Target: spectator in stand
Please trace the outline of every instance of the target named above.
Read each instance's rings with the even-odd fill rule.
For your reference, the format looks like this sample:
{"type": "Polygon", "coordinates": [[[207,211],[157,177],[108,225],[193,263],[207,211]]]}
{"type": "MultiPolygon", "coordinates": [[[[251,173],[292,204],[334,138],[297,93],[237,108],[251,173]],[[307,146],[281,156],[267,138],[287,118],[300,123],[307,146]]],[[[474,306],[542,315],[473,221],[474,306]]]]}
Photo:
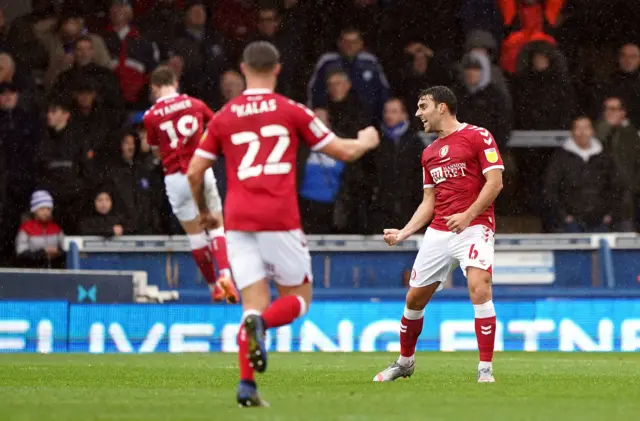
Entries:
{"type": "Polygon", "coordinates": [[[411,127],[409,116],[403,103],[399,98],[392,98],[385,104],[383,120],[381,127],[381,141],[379,147],[373,152],[376,171],[374,177],[372,216],[373,232],[381,232],[385,228],[392,226],[400,226],[410,219],[423,197],[423,183],[421,157],[425,146],[418,135],[411,127]]]}
{"type": "MultiPolygon", "coordinates": [[[[416,94],[427,86],[444,85],[450,85],[452,80],[450,72],[447,65],[429,48],[423,44],[418,42],[411,42],[405,48],[406,65],[401,73],[400,71],[401,78],[397,81],[398,85],[403,86],[402,91],[402,98],[404,102],[408,107],[408,115],[414,115],[417,109],[416,94]]],[[[419,119],[415,119],[415,124],[419,123],[419,119]]]]}
{"type": "Polygon", "coordinates": [[[0,205],[7,204],[4,207],[0,206],[0,219],[2,223],[2,229],[0,229],[0,255],[13,255],[13,242],[19,226],[20,217],[22,210],[14,204],[28,203],[29,197],[35,186],[35,167],[33,158],[35,154],[40,135],[37,128],[38,124],[38,118],[36,110],[26,110],[17,106],[19,101],[20,95],[19,89],[12,83],[1,83],[0,88],[0,167],[4,169],[0,175],[5,186],[0,186],[3,196],[0,201],[0,205]]]}
{"type": "Polygon", "coordinates": [[[15,86],[21,93],[19,100],[18,107],[28,110],[33,108],[34,104],[35,89],[35,85],[33,80],[30,76],[28,69],[22,69],[25,71],[17,71],[16,64],[11,55],[4,53],[0,53],[0,83],[9,83],[15,86]]]}
{"type": "Polygon", "coordinates": [[[169,55],[182,61],[182,68],[180,80],[181,92],[199,98],[212,107],[219,102],[219,87],[220,77],[226,66],[222,39],[206,26],[207,15],[203,2],[198,0],[188,0],[185,5],[184,26],[170,46],[169,55]]]}
{"type": "Polygon", "coordinates": [[[114,119],[119,113],[111,112],[105,108],[98,96],[95,80],[82,78],[75,81],[71,86],[71,93],[73,97],[73,109],[72,116],[75,126],[82,134],[82,140],[87,151],[87,155],[92,157],[94,164],[92,168],[96,172],[85,176],[92,178],[103,178],[110,155],[108,140],[108,135],[119,126],[120,118],[114,119]]]}
{"type": "Polygon", "coordinates": [[[612,76],[609,86],[607,87],[605,96],[610,95],[614,95],[620,97],[627,108],[626,113],[631,123],[636,127],[640,127],[640,49],[637,44],[630,43],[625,45],[620,49],[618,62],[619,66],[612,76]]]}
{"type": "Polygon", "coordinates": [[[508,99],[507,108],[512,111],[512,100],[508,85],[502,69],[496,63],[499,58],[498,45],[496,40],[491,33],[481,30],[475,30],[468,34],[465,43],[465,51],[470,52],[472,51],[483,55],[487,57],[491,64],[490,79],[499,90],[504,97],[508,99]]]}
{"type": "Polygon", "coordinates": [[[226,55],[230,63],[239,63],[242,50],[248,41],[255,32],[256,24],[256,18],[255,1],[251,0],[217,0],[213,9],[212,18],[213,27],[220,32],[221,36],[227,41],[226,55]]]}
{"type": "Polygon", "coordinates": [[[221,93],[222,101],[220,105],[217,109],[221,108],[224,104],[238,96],[246,89],[246,83],[243,76],[239,73],[233,70],[228,70],[222,75],[221,80],[221,93]]]}
{"type": "Polygon", "coordinates": [[[509,34],[503,43],[501,53],[500,64],[504,71],[511,75],[516,72],[517,58],[521,48],[533,41],[547,42],[553,46],[557,44],[554,38],[545,32],[545,25],[555,26],[558,22],[560,9],[566,0],[547,0],[543,2],[539,0],[498,0],[504,19],[505,27],[514,27],[517,20],[520,29],[509,34]]]}
{"type": "Polygon", "coordinates": [[[42,80],[45,71],[49,64],[49,60],[47,52],[43,45],[49,33],[54,30],[57,23],[54,4],[54,0],[31,0],[31,12],[23,16],[15,18],[11,23],[7,36],[7,42],[10,47],[9,52],[16,57],[17,61],[23,64],[26,68],[30,69],[36,79],[42,80]]]}
{"type": "Polygon", "coordinates": [[[57,77],[63,72],[72,68],[75,61],[75,56],[74,51],[76,47],[76,42],[82,37],[88,37],[91,41],[92,47],[92,60],[98,65],[105,67],[110,66],[110,56],[104,41],[101,37],[95,34],[88,33],[84,25],[84,18],[80,11],[70,10],[67,14],[60,18],[58,26],[55,31],[48,35],[44,45],[49,57],[49,64],[44,79],[44,84],[46,89],[50,89],[54,84],[57,77]]]}
{"type": "Polygon", "coordinates": [[[577,117],[572,124],[572,134],[554,155],[548,169],[545,186],[546,205],[549,206],[549,216],[552,220],[550,225],[560,232],[610,232],[616,223],[620,222],[623,201],[625,194],[625,181],[612,158],[604,152],[601,142],[595,138],[591,122],[588,117],[577,117]]]}
{"type": "Polygon", "coordinates": [[[504,149],[508,140],[511,127],[511,116],[507,106],[508,100],[491,80],[491,65],[487,56],[473,51],[465,55],[461,63],[462,73],[461,77],[462,81],[455,87],[456,95],[458,99],[458,117],[464,122],[485,128],[491,132],[499,147],[504,149]]]}
{"type": "Polygon", "coordinates": [[[468,40],[475,31],[480,31],[490,36],[495,46],[493,53],[493,57],[499,57],[497,45],[502,41],[504,31],[502,17],[496,0],[462,0],[459,11],[460,22],[466,35],[468,40]]]}
{"type": "MultiPolygon", "coordinates": [[[[336,200],[337,214],[338,218],[335,222],[338,231],[344,233],[364,233],[369,229],[368,210],[372,195],[373,165],[371,154],[368,154],[356,162],[347,164],[345,168],[342,188],[336,200]]],[[[342,68],[338,67],[328,70],[326,84],[328,91],[328,99],[327,110],[331,128],[337,136],[348,138],[356,138],[358,131],[372,124],[372,119],[353,90],[349,76],[342,68]]]]}
{"type": "Polygon", "coordinates": [[[110,167],[110,173],[109,178],[115,189],[114,195],[117,203],[122,204],[122,209],[118,209],[127,220],[127,232],[137,235],[149,235],[161,233],[162,189],[152,186],[153,176],[143,162],[141,154],[141,141],[137,134],[130,129],[124,129],[117,133],[114,139],[119,143],[119,156],[110,167]]]}
{"type": "Polygon", "coordinates": [[[160,52],[161,62],[167,59],[171,43],[177,36],[182,25],[181,14],[178,4],[175,0],[159,0],[151,2],[151,9],[145,12],[138,21],[138,27],[142,33],[158,46],[160,52]]]}
{"type": "Polygon", "coordinates": [[[93,79],[99,95],[106,109],[114,116],[122,112],[122,100],[118,80],[111,70],[101,65],[97,64],[94,60],[94,47],[93,38],[88,36],[83,36],[76,40],[73,52],[73,64],[71,68],[59,74],[51,90],[52,96],[59,96],[67,94],[72,90],[72,86],[77,80],[84,79],[93,79]]]}
{"type": "Polygon", "coordinates": [[[102,185],[97,188],[91,204],[92,209],[88,216],[84,217],[81,222],[80,231],[80,235],[90,235],[108,237],[116,237],[121,236],[127,232],[124,227],[125,223],[122,217],[115,212],[113,204],[113,195],[109,187],[102,185]]]}
{"type": "MultiPolygon", "coordinates": [[[[596,137],[601,140],[605,152],[611,155],[622,172],[630,191],[628,201],[624,204],[623,215],[623,221],[636,221],[630,225],[640,224],[640,138],[636,127],[632,125],[627,117],[624,103],[620,97],[610,97],[604,100],[604,107],[601,119],[596,124],[596,137]]],[[[634,227],[622,227],[626,231],[636,228],[634,227]]]]}
{"type": "Polygon", "coordinates": [[[308,85],[308,98],[312,108],[326,108],[328,103],[327,74],[329,69],[339,68],[347,73],[359,100],[369,114],[376,118],[381,117],[384,105],[389,96],[389,85],[385,74],[377,58],[373,55],[364,51],[364,44],[359,30],[351,28],[342,30],[338,43],[339,52],[333,52],[327,53],[320,57],[315,67],[314,72],[308,85]]]}
{"type": "Polygon", "coordinates": [[[150,72],[154,70],[159,61],[159,51],[155,43],[143,37],[135,26],[131,25],[133,18],[133,12],[129,0],[112,0],[109,12],[110,23],[104,38],[111,57],[111,65],[119,81],[122,96],[128,109],[137,110],[146,109],[149,105],[148,90],[147,86],[150,72]]]}
{"type": "Polygon", "coordinates": [[[36,157],[37,173],[37,186],[50,192],[56,200],[56,211],[55,218],[60,224],[65,232],[71,234],[77,233],[78,219],[77,211],[79,200],[83,195],[87,184],[91,181],[87,177],[93,173],[93,155],[89,153],[87,146],[83,140],[85,136],[80,127],[74,124],[71,118],[72,105],[66,99],[54,99],[49,105],[47,116],[47,128],[44,132],[36,157]]]}
{"type": "Polygon", "coordinates": [[[293,32],[282,27],[282,21],[277,7],[273,6],[268,6],[259,8],[258,15],[258,19],[257,32],[251,41],[267,41],[275,45],[278,49],[280,53],[280,61],[282,68],[278,77],[277,91],[286,96],[292,98],[299,98],[303,96],[304,88],[301,87],[300,70],[300,64],[303,57],[303,44],[300,40],[300,35],[293,32]]]}
{"type": "Polygon", "coordinates": [[[575,103],[572,84],[564,58],[559,50],[546,42],[533,42],[522,48],[520,53],[513,85],[515,104],[515,128],[521,130],[567,130],[571,124],[570,116],[573,112],[575,103]]]}
{"type": "Polygon", "coordinates": [[[19,267],[40,268],[64,268],[64,255],[62,250],[64,238],[64,234],[61,228],[52,220],[54,203],[52,197],[47,191],[39,190],[32,194],[30,207],[31,217],[21,225],[15,242],[16,254],[16,262],[19,267]]]}
{"type": "MultiPolygon", "coordinates": [[[[334,212],[335,202],[342,185],[342,174],[344,170],[345,164],[319,152],[308,152],[305,148],[305,153],[298,157],[304,160],[303,169],[298,173],[302,175],[299,192],[299,204],[304,232],[310,234],[330,234],[334,232],[334,212]]],[[[331,127],[326,109],[313,110],[317,116],[327,127],[331,127]]]]}
{"type": "MultiPolygon", "coordinates": [[[[571,80],[563,57],[559,50],[546,42],[531,42],[521,49],[518,59],[517,69],[513,79],[514,115],[515,128],[521,130],[569,130],[575,103],[571,80]]],[[[516,148],[510,152],[516,160],[517,171],[512,172],[518,186],[518,195],[514,199],[512,209],[520,210],[519,204],[523,206],[522,210],[534,215],[540,212],[540,200],[545,170],[553,152],[553,148],[516,148]]]]}

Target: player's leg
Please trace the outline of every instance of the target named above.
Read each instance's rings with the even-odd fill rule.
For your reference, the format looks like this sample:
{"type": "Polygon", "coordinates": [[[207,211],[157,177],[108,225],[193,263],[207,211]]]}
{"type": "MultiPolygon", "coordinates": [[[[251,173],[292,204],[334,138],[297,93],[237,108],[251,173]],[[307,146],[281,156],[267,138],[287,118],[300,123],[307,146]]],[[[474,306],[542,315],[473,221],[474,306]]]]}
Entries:
{"type": "Polygon", "coordinates": [[[263,406],[267,404],[259,398],[254,375],[254,367],[259,371],[264,371],[266,364],[265,329],[260,316],[270,303],[270,294],[265,267],[262,261],[258,247],[255,233],[230,231],[227,235],[227,241],[229,248],[229,262],[242,297],[243,313],[241,323],[237,338],[238,350],[238,359],[240,371],[240,380],[237,392],[237,401],[241,407],[263,406]],[[254,361],[256,356],[260,356],[262,364],[256,365],[254,361]]]}
{"type": "Polygon", "coordinates": [[[311,303],[312,297],[312,284],[313,278],[311,266],[311,259],[303,232],[298,230],[279,232],[263,232],[258,234],[258,239],[262,256],[264,260],[270,267],[278,289],[279,298],[272,302],[268,308],[263,312],[262,317],[267,328],[275,328],[289,324],[306,313],[311,303]]]}
{"type": "Polygon", "coordinates": [[[204,180],[205,196],[207,200],[207,205],[218,221],[218,226],[209,231],[212,253],[214,260],[219,272],[219,276],[217,284],[223,290],[228,302],[233,303],[237,303],[239,299],[238,293],[232,280],[229,262],[227,254],[227,249],[222,212],[222,204],[212,169],[211,168],[206,171],[204,180]]]}
{"type": "Polygon", "coordinates": [[[467,279],[471,302],[474,308],[475,318],[475,328],[479,351],[478,382],[494,382],[492,363],[496,331],[496,314],[492,298],[492,268],[494,257],[494,245],[493,231],[483,226],[474,226],[464,230],[457,242],[456,256],[460,261],[461,268],[467,279]]]}
{"type": "Polygon", "coordinates": [[[211,292],[214,301],[219,301],[225,297],[223,291],[216,287],[216,276],[212,258],[211,246],[206,232],[201,228],[197,218],[198,214],[197,209],[192,197],[186,176],[180,173],[176,173],[165,177],[165,183],[167,195],[173,211],[180,223],[188,238],[192,255],[196,264],[207,283],[211,292]]]}
{"type": "Polygon", "coordinates": [[[413,374],[415,367],[415,353],[417,342],[422,330],[424,318],[424,310],[434,293],[442,288],[453,265],[453,260],[448,250],[448,242],[454,234],[430,229],[425,234],[423,241],[415,261],[410,282],[410,288],[407,294],[405,306],[400,325],[400,344],[401,348],[400,355],[396,361],[375,376],[373,380],[377,382],[393,381],[401,377],[408,377],[413,374]]]}

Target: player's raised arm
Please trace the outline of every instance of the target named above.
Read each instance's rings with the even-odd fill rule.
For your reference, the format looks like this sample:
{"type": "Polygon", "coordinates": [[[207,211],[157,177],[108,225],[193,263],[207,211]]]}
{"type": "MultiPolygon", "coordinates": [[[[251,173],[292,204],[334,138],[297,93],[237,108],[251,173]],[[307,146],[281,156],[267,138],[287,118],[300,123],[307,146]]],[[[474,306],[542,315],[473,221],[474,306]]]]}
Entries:
{"type": "Polygon", "coordinates": [[[379,135],[376,129],[370,126],[364,129],[359,131],[357,139],[344,139],[337,136],[310,110],[304,106],[291,101],[290,104],[295,105],[291,109],[291,116],[294,120],[297,129],[301,136],[310,147],[314,151],[320,152],[338,160],[348,162],[354,161],[358,159],[368,151],[377,147],[380,141],[379,135]]]}
{"type": "Polygon", "coordinates": [[[428,186],[424,188],[423,199],[410,220],[401,230],[395,229],[384,229],[384,239],[388,244],[392,246],[406,239],[419,230],[432,220],[433,218],[435,206],[435,190],[433,186],[428,186]]]}
{"type": "Polygon", "coordinates": [[[360,131],[359,130],[357,139],[344,139],[339,137],[335,137],[325,146],[319,149],[319,151],[338,160],[349,162],[357,160],[368,151],[376,148],[380,142],[379,135],[376,129],[370,126],[360,131]]]}

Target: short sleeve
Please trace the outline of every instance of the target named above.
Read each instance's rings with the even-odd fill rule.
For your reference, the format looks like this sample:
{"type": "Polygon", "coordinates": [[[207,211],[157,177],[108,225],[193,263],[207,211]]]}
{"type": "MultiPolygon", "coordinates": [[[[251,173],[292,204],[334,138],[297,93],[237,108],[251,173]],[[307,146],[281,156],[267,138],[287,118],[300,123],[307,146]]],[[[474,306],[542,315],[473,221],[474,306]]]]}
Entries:
{"type": "Polygon", "coordinates": [[[143,117],[143,124],[147,134],[147,142],[150,146],[155,147],[159,147],[159,142],[158,137],[155,130],[155,126],[152,120],[153,120],[151,111],[147,111],[143,117]]]}
{"type": "Polygon", "coordinates": [[[309,109],[303,105],[292,101],[291,113],[295,127],[302,138],[313,151],[317,151],[323,148],[331,142],[335,137],[334,133],[309,109]]]}
{"type": "Polygon", "coordinates": [[[216,130],[216,119],[212,119],[208,124],[200,140],[199,146],[195,152],[196,155],[209,160],[214,160],[221,155],[221,145],[219,137],[216,130]]]}
{"type": "Polygon", "coordinates": [[[483,175],[489,171],[496,169],[504,170],[504,165],[496,143],[491,133],[487,129],[478,128],[474,137],[474,145],[476,149],[477,157],[481,167],[482,173],[483,175]]]}
{"type": "Polygon", "coordinates": [[[426,165],[426,160],[423,158],[421,162],[422,163],[423,183],[423,188],[425,189],[430,188],[434,188],[435,187],[435,183],[426,165]]]}

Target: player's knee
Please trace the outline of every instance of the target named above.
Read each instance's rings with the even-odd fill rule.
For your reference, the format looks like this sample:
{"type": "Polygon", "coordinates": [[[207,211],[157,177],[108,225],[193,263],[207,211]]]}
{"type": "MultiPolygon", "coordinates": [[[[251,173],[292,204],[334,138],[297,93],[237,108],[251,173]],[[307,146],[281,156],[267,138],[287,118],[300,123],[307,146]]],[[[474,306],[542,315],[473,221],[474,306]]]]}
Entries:
{"type": "Polygon", "coordinates": [[[483,303],[491,299],[491,275],[487,272],[483,270],[475,268],[469,268],[468,275],[467,273],[470,297],[473,303],[483,303]]]}
{"type": "Polygon", "coordinates": [[[411,288],[407,294],[406,299],[406,308],[413,310],[420,311],[424,309],[428,303],[433,293],[429,287],[425,287],[423,288],[411,288]]]}

